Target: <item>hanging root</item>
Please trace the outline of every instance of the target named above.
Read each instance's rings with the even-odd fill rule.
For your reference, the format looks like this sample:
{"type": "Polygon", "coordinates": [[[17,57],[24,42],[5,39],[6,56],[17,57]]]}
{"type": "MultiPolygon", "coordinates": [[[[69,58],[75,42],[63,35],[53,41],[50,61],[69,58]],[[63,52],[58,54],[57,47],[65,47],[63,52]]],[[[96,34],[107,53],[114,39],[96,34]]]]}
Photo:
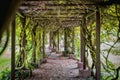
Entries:
{"type": "Polygon", "coordinates": [[[6,32],[7,35],[5,43],[1,51],[0,50],[0,55],[2,55],[6,48],[8,44],[9,40],[9,29],[7,29],[6,32]]]}

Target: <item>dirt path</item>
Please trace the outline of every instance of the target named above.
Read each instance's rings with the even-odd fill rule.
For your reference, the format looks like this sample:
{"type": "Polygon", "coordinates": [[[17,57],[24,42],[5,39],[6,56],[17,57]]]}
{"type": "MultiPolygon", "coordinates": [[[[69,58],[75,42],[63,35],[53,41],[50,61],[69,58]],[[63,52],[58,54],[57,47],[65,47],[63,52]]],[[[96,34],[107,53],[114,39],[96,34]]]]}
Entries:
{"type": "Polygon", "coordinates": [[[51,58],[53,57],[51,57],[47,59],[48,62],[39,66],[39,68],[34,70],[33,73],[33,78],[32,76],[31,80],[81,80],[77,78],[78,76],[78,72],[79,74],[77,67],[77,61],[75,60],[69,59],[66,57],[58,57],[60,56],[56,57],[58,56],[51,58]]]}

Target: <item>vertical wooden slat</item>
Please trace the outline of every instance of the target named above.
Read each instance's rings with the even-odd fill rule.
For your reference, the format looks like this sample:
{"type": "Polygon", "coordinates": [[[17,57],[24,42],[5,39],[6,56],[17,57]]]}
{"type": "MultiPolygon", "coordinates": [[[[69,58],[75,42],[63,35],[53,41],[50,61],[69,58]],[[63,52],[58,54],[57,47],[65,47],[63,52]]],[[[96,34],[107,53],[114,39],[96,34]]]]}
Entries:
{"type": "Polygon", "coordinates": [[[87,68],[86,67],[85,58],[85,31],[84,27],[86,26],[85,22],[86,24],[86,19],[84,19],[81,26],[80,30],[81,38],[81,46],[80,44],[81,48],[81,62],[83,62],[83,69],[87,68]]]}
{"type": "Polygon", "coordinates": [[[11,80],[15,80],[15,38],[16,32],[15,31],[16,29],[15,18],[12,23],[12,29],[11,36],[12,34],[11,41],[11,49],[12,47],[11,54],[11,80]]]}
{"type": "Polygon", "coordinates": [[[100,24],[101,26],[100,21],[100,13],[99,9],[97,9],[96,14],[96,80],[101,80],[100,77],[101,77],[101,73],[99,72],[101,72],[101,68],[100,57],[100,24]]]}

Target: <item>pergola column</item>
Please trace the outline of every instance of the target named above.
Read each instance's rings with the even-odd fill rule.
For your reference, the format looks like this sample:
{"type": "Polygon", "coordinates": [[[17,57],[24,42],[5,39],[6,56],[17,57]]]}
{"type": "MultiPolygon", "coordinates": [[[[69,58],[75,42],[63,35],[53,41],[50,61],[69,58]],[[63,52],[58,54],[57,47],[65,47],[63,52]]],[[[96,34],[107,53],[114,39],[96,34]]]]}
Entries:
{"type": "Polygon", "coordinates": [[[59,29],[58,32],[58,53],[59,51],[59,37],[60,33],[59,35],[59,29]]]}
{"type": "Polygon", "coordinates": [[[80,27],[80,31],[81,39],[80,37],[81,41],[81,46],[80,44],[81,48],[81,51],[80,49],[81,53],[81,62],[83,62],[83,69],[86,69],[86,65],[85,56],[85,44],[86,46],[85,41],[85,37],[86,33],[85,35],[85,29],[84,29],[86,26],[86,19],[84,17],[82,24],[81,29],[80,27]]]}
{"type": "Polygon", "coordinates": [[[100,20],[100,12],[98,8],[97,7],[96,16],[96,80],[101,80],[101,68],[100,55],[100,25],[101,27],[100,20]]]}
{"type": "Polygon", "coordinates": [[[49,37],[49,47],[52,47],[52,32],[50,30],[49,37]]]}
{"type": "Polygon", "coordinates": [[[36,38],[36,27],[38,26],[35,25],[33,30],[34,38],[34,43],[33,56],[33,62],[36,63],[36,45],[37,47],[36,38]]]}
{"type": "Polygon", "coordinates": [[[42,36],[43,40],[43,58],[47,57],[45,55],[45,27],[43,27],[43,32],[42,36]]]}
{"type": "Polygon", "coordinates": [[[75,50],[75,44],[74,43],[75,33],[74,29],[75,29],[73,26],[72,35],[72,51],[74,54],[75,50]]]}
{"type": "Polygon", "coordinates": [[[67,49],[67,32],[65,27],[64,29],[64,51],[68,50],[67,49]]]}
{"type": "Polygon", "coordinates": [[[16,43],[15,39],[16,31],[15,32],[16,28],[16,26],[15,17],[12,23],[12,27],[11,36],[12,34],[11,41],[11,49],[12,47],[11,54],[11,80],[15,80],[15,43],[16,43]]]}

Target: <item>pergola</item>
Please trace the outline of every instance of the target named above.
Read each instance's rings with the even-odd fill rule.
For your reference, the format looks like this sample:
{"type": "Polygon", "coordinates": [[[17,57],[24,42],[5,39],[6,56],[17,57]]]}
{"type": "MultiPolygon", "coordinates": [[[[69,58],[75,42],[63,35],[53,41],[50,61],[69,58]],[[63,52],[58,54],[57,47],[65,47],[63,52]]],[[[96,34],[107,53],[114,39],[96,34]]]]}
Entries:
{"type": "MultiPolygon", "coordinates": [[[[37,21],[39,25],[43,23],[39,23],[40,22],[44,21],[45,23],[46,19],[48,22],[54,22],[56,20],[55,24],[60,27],[71,27],[80,26],[81,38],[80,37],[81,45],[81,62],[83,62],[83,68],[86,69],[86,65],[85,56],[86,50],[85,35],[86,37],[84,26],[87,26],[87,18],[91,17],[95,17],[96,19],[96,52],[96,64],[95,62],[96,70],[96,80],[100,80],[101,73],[100,54],[100,11],[99,6],[89,1],[85,0],[79,1],[78,0],[72,1],[74,0],[66,1],[62,0],[58,1],[54,0],[43,0],[39,1],[33,0],[35,1],[28,0],[27,1],[23,1],[21,6],[19,8],[19,12],[27,17],[29,17],[36,21],[37,21]]],[[[14,19],[12,26],[13,24],[12,33],[12,61],[11,68],[12,66],[11,80],[15,80],[15,21],[14,19]]]]}

